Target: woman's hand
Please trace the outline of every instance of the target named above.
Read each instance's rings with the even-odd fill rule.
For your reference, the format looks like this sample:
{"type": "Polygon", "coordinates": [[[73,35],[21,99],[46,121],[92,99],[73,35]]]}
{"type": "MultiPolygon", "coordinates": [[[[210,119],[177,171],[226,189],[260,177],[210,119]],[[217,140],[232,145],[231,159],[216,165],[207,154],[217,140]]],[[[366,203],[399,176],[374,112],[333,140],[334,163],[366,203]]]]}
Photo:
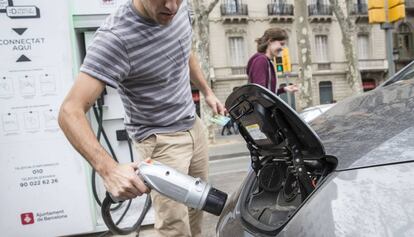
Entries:
{"type": "Polygon", "coordinates": [[[284,88],[285,92],[289,92],[293,93],[299,91],[299,87],[297,85],[293,84],[292,85],[286,86],[284,88]]]}

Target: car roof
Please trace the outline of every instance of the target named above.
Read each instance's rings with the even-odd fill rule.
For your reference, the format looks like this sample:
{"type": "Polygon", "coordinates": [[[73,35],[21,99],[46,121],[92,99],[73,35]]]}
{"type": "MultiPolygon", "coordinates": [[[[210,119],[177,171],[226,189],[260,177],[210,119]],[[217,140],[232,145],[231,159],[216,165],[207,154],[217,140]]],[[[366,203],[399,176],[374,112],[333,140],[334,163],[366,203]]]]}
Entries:
{"type": "Polygon", "coordinates": [[[362,167],[414,160],[414,76],[403,80],[398,83],[394,83],[360,95],[348,98],[338,103],[329,110],[310,123],[311,126],[319,136],[325,149],[327,155],[335,156],[338,160],[337,170],[362,167]]]}

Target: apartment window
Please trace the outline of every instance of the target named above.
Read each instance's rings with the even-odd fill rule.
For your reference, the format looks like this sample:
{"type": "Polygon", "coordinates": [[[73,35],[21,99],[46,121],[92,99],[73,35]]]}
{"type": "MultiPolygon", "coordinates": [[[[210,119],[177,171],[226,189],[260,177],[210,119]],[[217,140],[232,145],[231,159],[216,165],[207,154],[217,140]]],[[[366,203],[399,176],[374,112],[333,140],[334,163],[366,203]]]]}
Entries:
{"type": "Polygon", "coordinates": [[[333,97],[332,82],[330,81],[323,81],[319,83],[319,90],[320,100],[320,104],[328,104],[333,102],[333,97]]]}
{"type": "Polygon", "coordinates": [[[328,55],[328,39],[327,35],[316,35],[315,38],[315,47],[316,61],[319,62],[329,62],[328,55]]]}
{"type": "Polygon", "coordinates": [[[230,63],[232,67],[236,67],[245,66],[246,64],[246,57],[245,42],[243,37],[238,36],[236,37],[229,37],[230,60],[230,63]]]}
{"type": "Polygon", "coordinates": [[[284,13],[283,10],[285,9],[283,9],[286,3],[285,0],[272,0],[271,8],[271,12],[274,14],[279,15],[284,13]]]}
{"type": "Polygon", "coordinates": [[[316,15],[331,15],[332,13],[332,9],[331,11],[329,0],[311,0],[309,5],[308,6],[308,10],[309,16],[316,15]]]}
{"type": "Polygon", "coordinates": [[[354,13],[361,14],[367,14],[368,12],[366,1],[367,0],[357,0],[355,5],[354,6],[354,13]]]}
{"type": "Polygon", "coordinates": [[[311,0],[310,3],[310,4],[323,5],[329,5],[329,0],[311,0]]]}
{"type": "Polygon", "coordinates": [[[367,1],[368,0],[357,0],[356,2],[357,6],[364,6],[365,5],[366,7],[367,1]]]}
{"type": "Polygon", "coordinates": [[[398,42],[400,51],[407,53],[412,52],[413,48],[412,35],[412,33],[409,26],[407,24],[403,23],[399,26],[398,31],[398,42]]]}
{"type": "Polygon", "coordinates": [[[272,3],[277,6],[282,6],[286,4],[287,4],[286,0],[272,0],[272,3]]]}
{"type": "Polygon", "coordinates": [[[226,12],[230,14],[232,13],[236,13],[240,12],[241,4],[242,4],[241,0],[225,0],[224,2],[226,10],[226,12]]]}
{"type": "Polygon", "coordinates": [[[357,43],[358,55],[358,59],[368,59],[369,57],[369,36],[365,34],[360,34],[362,35],[358,35],[357,43]]]}

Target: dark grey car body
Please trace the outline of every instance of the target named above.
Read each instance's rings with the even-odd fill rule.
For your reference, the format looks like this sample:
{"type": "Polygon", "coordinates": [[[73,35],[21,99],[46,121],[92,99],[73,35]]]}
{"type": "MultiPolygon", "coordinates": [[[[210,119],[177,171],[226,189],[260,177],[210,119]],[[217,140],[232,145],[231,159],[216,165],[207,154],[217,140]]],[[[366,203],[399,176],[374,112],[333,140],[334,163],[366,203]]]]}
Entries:
{"type": "MultiPolygon", "coordinates": [[[[335,158],[336,162],[327,175],[320,179],[312,192],[298,206],[279,222],[273,219],[278,208],[273,208],[269,203],[267,208],[250,207],[252,202],[261,203],[254,199],[260,194],[260,188],[254,188],[257,179],[255,171],[250,171],[238,191],[231,195],[217,225],[217,236],[224,236],[414,236],[414,61],[393,78],[374,90],[342,101],[310,123],[311,129],[318,135],[324,154],[307,157],[304,154],[303,159],[322,159],[326,157],[335,158]],[[265,214],[259,214],[253,219],[255,209],[266,213],[270,207],[273,217],[268,217],[263,221],[259,220],[265,214]],[[269,228],[272,224],[278,228],[269,228]]],[[[240,95],[235,91],[226,103],[228,111],[240,95]]],[[[255,87],[250,84],[245,87],[255,87]]]]}

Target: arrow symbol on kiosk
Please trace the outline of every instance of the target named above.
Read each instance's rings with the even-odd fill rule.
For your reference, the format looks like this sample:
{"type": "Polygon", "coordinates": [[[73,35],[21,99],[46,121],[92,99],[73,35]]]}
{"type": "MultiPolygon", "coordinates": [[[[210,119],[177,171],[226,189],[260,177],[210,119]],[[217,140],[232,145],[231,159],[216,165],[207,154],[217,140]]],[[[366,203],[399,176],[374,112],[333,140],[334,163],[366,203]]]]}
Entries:
{"type": "Polygon", "coordinates": [[[27,57],[25,55],[21,55],[17,60],[16,62],[30,62],[31,60],[27,57]]]}
{"type": "Polygon", "coordinates": [[[28,28],[12,28],[17,34],[22,35],[27,29],[28,28]]]}

